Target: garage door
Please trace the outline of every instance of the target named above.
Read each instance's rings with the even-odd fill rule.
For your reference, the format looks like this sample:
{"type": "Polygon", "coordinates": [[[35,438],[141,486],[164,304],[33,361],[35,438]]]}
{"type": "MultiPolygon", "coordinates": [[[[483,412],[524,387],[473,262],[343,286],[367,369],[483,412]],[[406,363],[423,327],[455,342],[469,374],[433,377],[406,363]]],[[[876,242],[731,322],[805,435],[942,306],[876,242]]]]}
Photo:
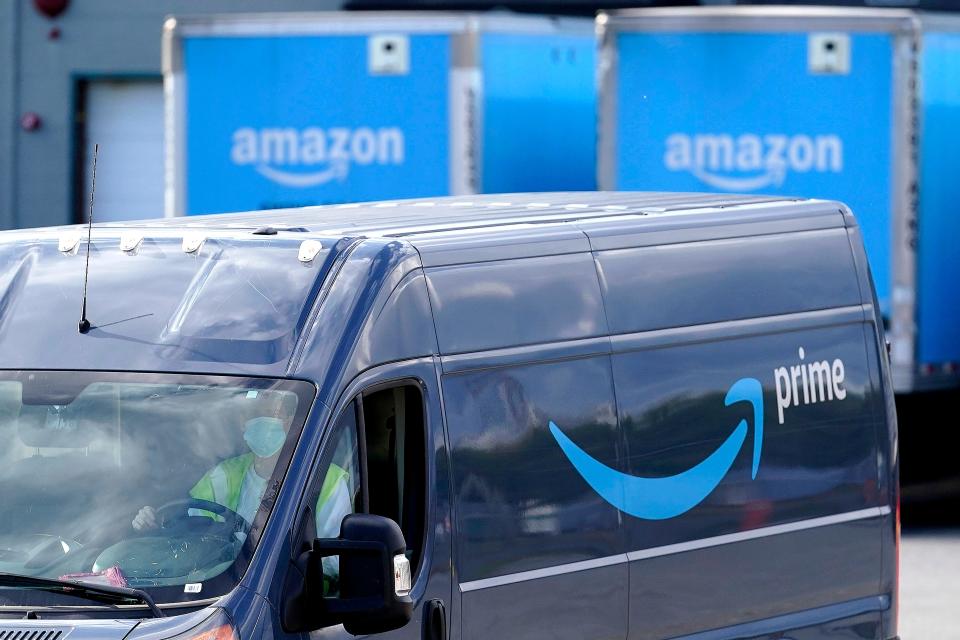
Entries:
{"type": "Polygon", "coordinates": [[[82,203],[83,219],[87,216],[94,144],[100,145],[97,169],[96,200],[94,218],[97,222],[163,217],[163,97],[162,82],[158,79],[142,81],[92,81],[86,84],[85,99],[86,114],[84,136],[84,199],[82,203]]]}

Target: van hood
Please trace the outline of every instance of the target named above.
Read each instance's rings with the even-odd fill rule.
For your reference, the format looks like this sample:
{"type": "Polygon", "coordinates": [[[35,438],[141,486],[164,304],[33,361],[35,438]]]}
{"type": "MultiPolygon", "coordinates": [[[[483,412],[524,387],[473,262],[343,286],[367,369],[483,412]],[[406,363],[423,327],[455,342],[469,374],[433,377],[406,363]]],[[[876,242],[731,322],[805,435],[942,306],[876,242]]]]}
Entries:
{"type": "Polygon", "coordinates": [[[107,369],[196,372],[283,376],[325,278],[343,241],[290,230],[271,230],[272,235],[258,235],[247,229],[173,228],[95,228],[90,243],[87,314],[92,327],[86,335],[78,332],[88,251],[86,228],[72,227],[0,233],[0,352],[4,353],[3,368],[20,369],[107,369]],[[315,252],[305,260],[301,249],[309,240],[315,252]]]}
{"type": "Polygon", "coordinates": [[[125,620],[119,619],[104,620],[85,619],[81,620],[0,620],[0,638],[31,638],[35,640],[82,640],[122,640],[140,621],[136,619],[125,620]]]}

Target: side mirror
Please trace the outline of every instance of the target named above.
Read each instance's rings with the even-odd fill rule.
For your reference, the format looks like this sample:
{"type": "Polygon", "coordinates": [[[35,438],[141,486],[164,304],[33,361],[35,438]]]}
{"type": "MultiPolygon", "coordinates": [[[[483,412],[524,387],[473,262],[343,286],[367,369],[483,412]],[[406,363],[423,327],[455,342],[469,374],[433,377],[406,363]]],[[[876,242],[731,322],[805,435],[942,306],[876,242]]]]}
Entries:
{"type": "Polygon", "coordinates": [[[341,524],[340,538],[334,539],[317,539],[313,545],[311,564],[315,563],[316,570],[309,573],[322,577],[322,557],[339,556],[339,597],[323,597],[323,607],[331,618],[343,623],[346,630],[353,635],[372,634],[396,629],[405,625],[412,617],[413,602],[409,595],[412,584],[411,568],[405,554],[406,546],[402,531],[393,520],[380,516],[368,514],[352,514],[345,517],[341,524]]]}

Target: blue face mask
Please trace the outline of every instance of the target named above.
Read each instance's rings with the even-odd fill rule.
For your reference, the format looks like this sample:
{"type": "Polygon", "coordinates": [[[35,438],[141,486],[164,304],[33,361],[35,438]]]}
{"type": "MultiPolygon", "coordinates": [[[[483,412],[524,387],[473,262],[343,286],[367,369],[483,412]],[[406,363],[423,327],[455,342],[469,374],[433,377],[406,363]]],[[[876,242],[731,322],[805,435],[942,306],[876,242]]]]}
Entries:
{"type": "Polygon", "coordinates": [[[282,421],[276,418],[268,417],[259,417],[247,421],[245,425],[244,436],[245,441],[256,456],[263,458],[267,458],[277,453],[282,447],[286,437],[282,421]]]}

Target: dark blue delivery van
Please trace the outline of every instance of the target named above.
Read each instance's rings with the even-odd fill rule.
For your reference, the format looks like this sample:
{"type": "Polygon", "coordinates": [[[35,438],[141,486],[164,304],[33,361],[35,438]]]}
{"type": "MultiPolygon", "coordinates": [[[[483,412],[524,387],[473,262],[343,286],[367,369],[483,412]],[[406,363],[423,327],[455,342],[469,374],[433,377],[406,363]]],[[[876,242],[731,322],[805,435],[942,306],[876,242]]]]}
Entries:
{"type": "Polygon", "coordinates": [[[109,225],[74,227],[4,232],[0,239],[0,638],[6,640],[289,640],[373,636],[387,639],[476,640],[493,638],[889,640],[897,636],[898,536],[897,439],[887,350],[859,227],[845,205],[827,201],[697,194],[538,193],[358,204],[109,225]],[[89,325],[77,327],[82,303],[89,325]]]}

